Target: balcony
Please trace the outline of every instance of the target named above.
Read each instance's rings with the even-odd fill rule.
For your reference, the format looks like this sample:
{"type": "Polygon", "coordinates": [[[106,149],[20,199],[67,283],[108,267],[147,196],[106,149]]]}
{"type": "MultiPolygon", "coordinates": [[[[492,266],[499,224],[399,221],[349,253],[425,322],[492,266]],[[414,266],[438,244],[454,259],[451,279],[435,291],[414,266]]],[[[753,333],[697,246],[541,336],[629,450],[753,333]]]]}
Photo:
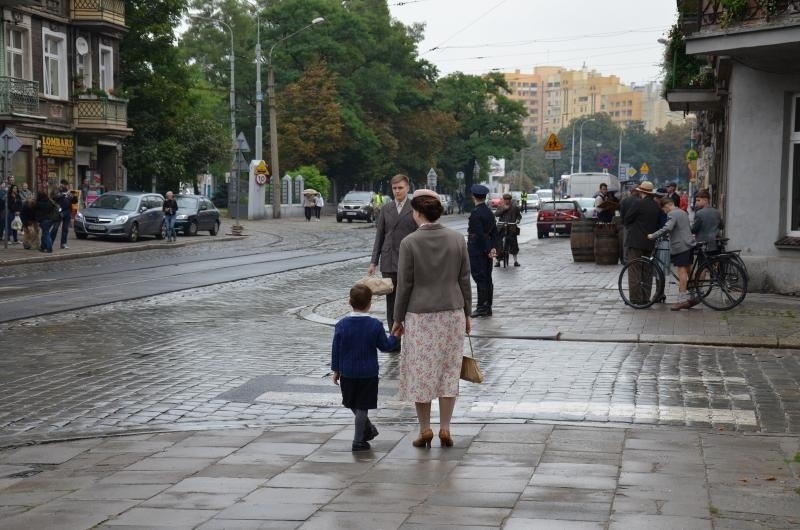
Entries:
{"type": "Polygon", "coordinates": [[[87,95],[82,95],[74,102],[73,111],[73,123],[78,132],[88,132],[97,133],[114,132],[128,134],[133,131],[127,126],[127,100],[87,95]]]}
{"type": "Polygon", "coordinates": [[[680,5],[682,26],[686,34],[686,54],[700,54],[731,57],[754,68],[785,72],[800,72],[800,64],[795,60],[800,53],[800,0],[683,0],[680,5]]]}
{"type": "Polygon", "coordinates": [[[39,95],[38,82],[34,81],[11,77],[4,76],[0,76],[0,115],[26,115],[33,116],[38,114],[39,110],[39,95]]]}
{"type": "Polygon", "coordinates": [[[109,24],[125,27],[125,4],[124,0],[71,0],[71,9],[70,16],[74,23],[89,23],[109,24]]]}

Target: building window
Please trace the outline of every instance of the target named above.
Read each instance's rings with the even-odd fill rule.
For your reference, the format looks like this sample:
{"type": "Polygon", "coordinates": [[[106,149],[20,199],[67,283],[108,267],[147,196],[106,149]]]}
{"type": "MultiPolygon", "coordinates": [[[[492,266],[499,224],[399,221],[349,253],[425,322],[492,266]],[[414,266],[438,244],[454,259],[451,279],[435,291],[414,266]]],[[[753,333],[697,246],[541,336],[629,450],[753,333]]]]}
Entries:
{"type": "Polygon", "coordinates": [[[67,99],[67,74],[66,41],[65,34],[43,29],[43,91],[46,96],[51,96],[60,99],[67,99]]]}
{"type": "Polygon", "coordinates": [[[99,88],[106,91],[114,88],[113,69],[113,50],[111,47],[100,45],[99,50],[99,88]]]}
{"type": "Polygon", "coordinates": [[[788,207],[788,235],[795,237],[800,237],[800,94],[796,94],[793,98],[792,119],[792,126],[789,141],[790,164],[789,173],[789,191],[788,196],[790,200],[788,207]]]}
{"type": "Polygon", "coordinates": [[[6,50],[6,76],[24,79],[30,78],[30,74],[28,54],[28,33],[25,28],[17,27],[9,27],[6,33],[6,39],[7,43],[6,50]]]}

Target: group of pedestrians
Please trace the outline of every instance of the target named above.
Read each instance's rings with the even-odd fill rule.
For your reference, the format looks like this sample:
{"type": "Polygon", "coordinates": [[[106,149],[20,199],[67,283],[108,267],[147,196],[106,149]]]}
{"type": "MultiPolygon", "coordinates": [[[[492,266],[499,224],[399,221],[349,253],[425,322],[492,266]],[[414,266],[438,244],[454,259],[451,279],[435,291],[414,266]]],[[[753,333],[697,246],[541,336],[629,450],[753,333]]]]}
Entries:
{"type": "MultiPolygon", "coordinates": [[[[678,300],[670,309],[676,311],[683,309],[689,309],[700,302],[688,292],[689,275],[696,243],[706,243],[709,251],[713,252],[717,250],[716,240],[719,232],[724,226],[720,212],[710,204],[710,193],[703,188],[695,194],[695,207],[694,222],[690,223],[688,213],[680,207],[680,197],[676,198],[674,183],[667,187],[667,193],[661,196],[655,191],[652,182],[642,181],[620,205],[620,213],[622,217],[625,233],[626,259],[631,260],[641,257],[650,257],[654,251],[655,240],[663,236],[669,235],[670,260],[678,272],[679,289],[678,300]]],[[[637,270],[632,270],[629,276],[632,296],[645,295],[636,286],[647,280],[639,277],[637,270]]],[[[636,303],[644,300],[631,300],[636,303]]]]}
{"type": "MultiPolygon", "coordinates": [[[[415,403],[419,432],[412,442],[413,447],[430,447],[435,436],[443,447],[451,447],[455,443],[450,430],[450,423],[458,394],[464,339],[471,331],[471,317],[491,316],[493,289],[491,277],[498,241],[495,217],[485,202],[489,189],[481,185],[472,186],[471,191],[475,207],[469,218],[468,238],[438,222],[445,209],[438,194],[431,190],[419,189],[409,196],[410,184],[407,176],[400,174],[391,179],[393,198],[382,205],[376,223],[376,233],[368,273],[372,275],[379,269],[383,277],[391,279],[394,290],[385,297],[389,336],[378,320],[368,316],[372,294],[367,287],[357,285],[350,290],[349,302],[353,311],[335,326],[331,364],[334,383],[341,386],[344,406],[352,410],[356,419],[352,451],[368,450],[378,431],[368,418],[368,411],[377,407],[379,369],[377,351],[401,352],[399,398],[415,403]],[[436,436],[430,422],[433,399],[439,400],[439,430],[436,436]],[[476,282],[479,302],[473,313],[470,277],[476,282]]],[[[508,207],[502,213],[518,220],[518,209],[511,207],[510,195],[508,207]]]]}
{"type": "Polygon", "coordinates": [[[44,191],[40,191],[35,194],[29,189],[27,183],[22,183],[21,187],[16,184],[13,176],[9,176],[7,182],[0,187],[0,202],[2,202],[2,231],[4,238],[7,230],[9,244],[22,244],[25,249],[36,250],[47,253],[52,253],[54,243],[61,229],[60,248],[67,249],[69,227],[71,222],[72,205],[77,203],[77,196],[71,192],[68,180],[62,179],[52,198],[44,191]]]}
{"type": "Polygon", "coordinates": [[[313,217],[316,222],[319,222],[324,201],[320,193],[313,194],[312,193],[304,194],[303,199],[304,214],[307,221],[309,223],[313,217]]]}

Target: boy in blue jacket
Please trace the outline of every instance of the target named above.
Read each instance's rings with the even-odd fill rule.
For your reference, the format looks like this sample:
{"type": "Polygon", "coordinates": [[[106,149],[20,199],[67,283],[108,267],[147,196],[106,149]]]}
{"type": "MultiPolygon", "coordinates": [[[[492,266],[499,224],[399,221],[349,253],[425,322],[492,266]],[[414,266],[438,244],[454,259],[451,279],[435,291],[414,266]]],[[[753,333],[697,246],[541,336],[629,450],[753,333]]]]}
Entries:
{"type": "Polygon", "coordinates": [[[333,338],[331,367],[333,382],[341,388],[344,406],[350,409],[355,415],[355,432],[351,451],[363,451],[371,449],[368,441],[373,439],[378,435],[378,431],[368,418],[368,410],[377,408],[379,373],[377,350],[387,352],[396,349],[399,343],[397,338],[386,333],[380,321],[368,315],[372,298],[372,291],[364,285],[356,285],[350,289],[349,302],[353,310],[350,314],[336,324],[333,338]]]}

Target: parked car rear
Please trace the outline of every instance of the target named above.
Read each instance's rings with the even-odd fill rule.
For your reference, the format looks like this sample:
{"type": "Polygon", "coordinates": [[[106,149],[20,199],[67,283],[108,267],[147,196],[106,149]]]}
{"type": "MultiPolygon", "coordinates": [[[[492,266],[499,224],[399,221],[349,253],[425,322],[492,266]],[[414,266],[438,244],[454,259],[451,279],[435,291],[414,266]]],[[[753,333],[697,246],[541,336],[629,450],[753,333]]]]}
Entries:
{"type": "Polygon", "coordinates": [[[551,232],[555,235],[563,234],[568,235],[571,233],[572,223],[575,219],[579,219],[583,217],[580,205],[574,200],[561,200],[553,201],[543,202],[537,216],[537,234],[539,239],[549,236],[551,232]]]}
{"type": "Polygon", "coordinates": [[[77,239],[85,239],[90,235],[101,237],[126,238],[132,242],[138,241],[141,236],[154,236],[158,239],[164,239],[166,235],[166,226],[163,210],[164,196],[155,193],[114,191],[102,194],[87,208],[77,213],[74,222],[74,231],[77,239]]]}
{"type": "Polygon", "coordinates": [[[180,231],[185,235],[193,236],[197,235],[198,231],[208,231],[212,235],[218,235],[220,224],[220,216],[219,211],[210,200],[203,196],[184,194],[180,194],[175,197],[178,203],[178,209],[175,222],[175,227],[176,231],[180,231]]]}

